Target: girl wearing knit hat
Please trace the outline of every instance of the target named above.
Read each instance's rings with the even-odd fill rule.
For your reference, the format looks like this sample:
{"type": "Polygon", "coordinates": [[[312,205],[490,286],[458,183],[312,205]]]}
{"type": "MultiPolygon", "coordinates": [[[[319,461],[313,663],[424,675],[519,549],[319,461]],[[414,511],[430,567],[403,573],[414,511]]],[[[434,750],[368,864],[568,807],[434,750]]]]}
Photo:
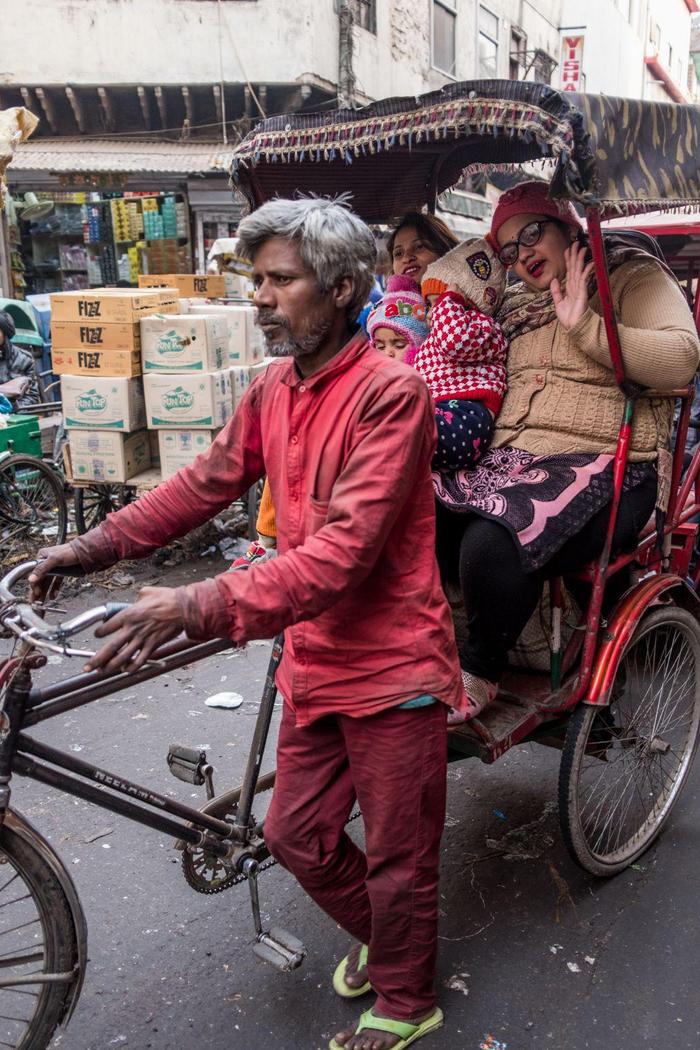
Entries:
{"type": "Polygon", "coordinates": [[[421,288],[423,295],[433,300],[430,312],[430,334],[417,351],[406,358],[423,376],[435,401],[438,443],[433,465],[436,471],[447,472],[473,468],[489,446],[496,417],[505,393],[507,344],[499,325],[492,316],[502,300],[505,284],[505,272],[490,244],[485,239],[461,243],[426,269],[421,288]]]}
{"type": "Polygon", "coordinates": [[[384,297],[371,312],[367,321],[367,330],[373,346],[391,357],[403,360],[407,352],[415,352],[428,335],[429,331],[426,319],[427,308],[418,286],[410,277],[395,275],[388,279],[384,297]]]}

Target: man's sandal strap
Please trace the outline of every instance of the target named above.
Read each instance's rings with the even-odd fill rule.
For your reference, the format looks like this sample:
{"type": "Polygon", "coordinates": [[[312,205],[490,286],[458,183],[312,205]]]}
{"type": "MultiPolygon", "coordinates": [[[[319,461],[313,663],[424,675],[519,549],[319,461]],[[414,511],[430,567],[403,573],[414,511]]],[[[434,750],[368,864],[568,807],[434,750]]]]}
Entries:
{"type": "MultiPolygon", "coordinates": [[[[442,1026],[444,1019],[441,1009],[436,1007],[433,1013],[422,1022],[414,1024],[375,1015],[371,1009],[363,1013],[353,1035],[357,1036],[364,1031],[372,1030],[381,1031],[398,1036],[400,1041],[392,1050],[402,1050],[419,1039],[442,1026]]],[[[334,1037],[329,1046],[331,1050],[344,1050],[334,1037]]]]}
{"type": "Polygon", "coordinates": [[[420,1025],[393,1019],[376,1016],[371,1009],[366,1011],[362,1014],[355,1033],[359,1035],[362,1031],[370,1029],[386,1032],[390,1034],[396,1035],[405,1040],[409,1038],[415,1034],[420,1025]]]}
{"type": "MultiPolygon", "coordinates": [[[[338,965],[333,975],[333,979],[332,983],[336,994],[346,999],[355,998],[368,993],[372,990],[370,982],[366,981],[363,985],[355,987],[348,984],[346,978],[349,956],[345,956],[338,965]]],[[[365,945],[361,945],[356,968],[359,971],[366,967],[368,958],[368,947],[365,945]]]]}
{"type": "Polygon", "coordinates": [[[443,1015],[440,1009],[436,1008],[434,1012],[422,1022],[412,1023],[378,1016],[373,1013],[371,1008],[362,1014],[355,1034],[359,1034],[363,1031],[372,1029],[389,1033],[397,1036],[404,1042],[412,1041],[442,1025],[443,1015]]]}

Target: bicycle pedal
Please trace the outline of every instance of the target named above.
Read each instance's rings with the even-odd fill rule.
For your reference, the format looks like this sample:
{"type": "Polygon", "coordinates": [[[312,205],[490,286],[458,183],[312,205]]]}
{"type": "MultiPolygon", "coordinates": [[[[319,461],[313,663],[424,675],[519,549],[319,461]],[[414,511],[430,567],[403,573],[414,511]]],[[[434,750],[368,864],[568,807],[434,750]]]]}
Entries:
{"type": "Polygon", "coordinates": [[[268,932],[267,936],[273,941],[279,944],[293,954],[298,954],[305,958],[307,953],[304,944],[296,937],[284,929],[273,925],[268,932]]]}
{"type": "Polygon", "coordinates": [[[282,972],[289,972],[301,966],[307,953],[303,943],[283,929],[275,927],[268,932],[260,934],[259,939],[253,947],[254,954],[261,960],[270,964],[282,972]]]}
{"type": "Polygon", "coordinates": [[[207,761],[206,751],[171,743],[167,756],[167,764],[172,775],[181,781],[198,786],[206,784],[208,797],[213,798],[213,768],[207,761]]]}

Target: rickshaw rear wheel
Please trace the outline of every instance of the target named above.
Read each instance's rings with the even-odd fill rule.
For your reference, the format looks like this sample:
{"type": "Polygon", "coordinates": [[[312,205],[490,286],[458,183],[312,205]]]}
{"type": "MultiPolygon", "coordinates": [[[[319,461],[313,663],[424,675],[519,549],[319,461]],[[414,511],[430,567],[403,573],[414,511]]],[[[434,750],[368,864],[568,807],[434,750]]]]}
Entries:
{"type": "Polygon", "coordinates": [[[86,486],[76,486],[74,490],[74,510],[77,530],[80,535],[84,534],[104,521],[108,514],[125,506],[135,498],[134,490],[126,486],[118,484],[96,483],[86,486]]]}
{"type": "Polygon", "coordinates": [[[610,707],[579,706],[570,720],[563,752],[559,780],[559,811],[564,840],[571,855],[582,867],[596,876],[611,876],[627,868],[649,847],[665,825],[686,781],[698,744],[700,729],[700,625],[690,613],[673,605],[652,610],[641,621],[622,652],[613,678],[610,707]]]}

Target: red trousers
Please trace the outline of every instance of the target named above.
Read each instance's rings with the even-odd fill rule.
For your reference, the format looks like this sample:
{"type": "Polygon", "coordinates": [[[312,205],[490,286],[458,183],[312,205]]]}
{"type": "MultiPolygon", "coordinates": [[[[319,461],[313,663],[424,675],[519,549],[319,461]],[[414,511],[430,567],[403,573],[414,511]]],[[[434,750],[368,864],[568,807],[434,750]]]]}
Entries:
{"type": "Polygon", "coordinates": [[[444,823],[446,794],[447,708],[440,702],[417,709],[392,708],[369,717],[328,716],[300,729],[295,726],[293,713],[285,703],[279,738],[277,776],[273,797],[265,823],[265,839],[273,855],[290,871],[313,900],[355,939],[369,946],[368,971],[380,1012],[407,1022],[433,1008],[435,1001],[434,979],[437,947],[439,845],[444,823]],[[346,835],[345,825],[356,798],[362,811],[365,828],[366,855],[346,835]]]}

